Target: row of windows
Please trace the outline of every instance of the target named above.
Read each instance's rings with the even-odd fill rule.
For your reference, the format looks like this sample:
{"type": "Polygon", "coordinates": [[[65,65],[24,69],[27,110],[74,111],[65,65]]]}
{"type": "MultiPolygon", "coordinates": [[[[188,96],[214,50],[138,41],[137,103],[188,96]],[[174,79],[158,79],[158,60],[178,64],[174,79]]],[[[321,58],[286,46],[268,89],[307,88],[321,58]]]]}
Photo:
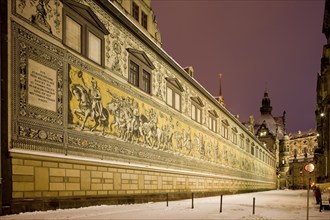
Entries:
{"type": "MultiPolygon", "coordinates": [[[[147,71],[131,60],[130,61],[130,65],[129,82],[135,86],[150,94],[151,83],[150,79],[151,79],[150,75],[147,71]],[[138,79],[142,78],[142,80],[138,79]],[[140,83],[142,86],[141,88],[140,83]]],[[[181,93],[183,89],[175,78],[166,78],[167,82],[166,95],[166,103],[174,109],[180,112],[181,110],[181,93]]],[[[261,153],[258,153],[258,150],[254,151],[254,145],[250,147],[249,140],[246,141],[246,148],[244,138],[241,134],[238,143],[237,129],[232,129],[231,136],[231,140],[233,144],[237,145],[243,149],[265,162],[267,162],[265,158],[265,152],[261,153]]],[[[200,99],[192,96],[191,101],[191,119],[199,123],[202,123],[202,109],[203,105],[200,99]]],[[[215,112],[209,112],[209,121],[208,125],[210,130],[217,133],[217,116],[215,112]]],[[[228,135],[228,129],[229,125],[228,122],[223,122],[220,130],[220,135],[226,139],[229,139],[228,135]]],[[[140,61],[140,66],[143,63],[140,61]]],[[[269,162],[271,161],[269,158],[269,162]]]]}
{"type": "MultiPolygon", "coordinates": [[[[104,35],[109,34],[105,27],[100,22],[89,8],[85,8],[85,12],[79,14],[75,12],[75,7],[66,3],[68,7],[65,7],[63,13],[64,17],[63,34],[63,40],[65,45],[96,63],[103,66],[104,64],[104,35]]],[[[129,65],[128,82],[146,93],[151,94],[151,87],[152,77],[151,73],[154,66],[144,52],[132,49],[128,49],[129,54],[129,65]]],[[[184,90],[178,80],[174,78],[166,78],[167,82],[166,95],[166,103],[174,109],[181,112],[181,94],[184,90]]],[[[202,109],[204,106],[202,100],[198,97],[191,97],[191,118],[198,123],[202,124],[202,109]]],[[[217,119],[218,117],[215,111],[209,111],[208,127],[212,132],[217,132],[217,119]]],[[[220,132],[223,138],[228,139],[228,123],[222,123],[221,132],[220,132]]],[[[139,17],[139,7],[133,2],[132,14],[138,21],[139,17]]],[[[232,134],[231,141],[237,146],[237,132],[233,131],[232,134]]],[[[239,147],[244,148],[244,141],[242,137],[240,137],[239,147]]],[[[254,156],[254,149],[252,146],[250,153],[254,156]]],[[[143,14],[145,14],[142,11],[142,20],[146,19],[143,14]]],[[[247,143],[247,152],[249,147],[247,143]]]]}
{"type": "Polygon", "coordinates": [[[140,24],[146,29],[148,29],[148,15],[141,10],[140,9],[138,5],[134,2],[132,4],[132,15],[135,20],[142,23],[140,24]],[[140,19],[140,10],[141,12],[141,22],[140,19]]]}
{"type": "MultiPolygon", "coordinates": [[[[131,60],[130,61],[129,83],[139,88],[150,95],[151,81],[151,74],[144,69],[148,67],[146,67],[140,59],[135,62],[131,60]]],[[[180,112],[181,112],[181,94],[184,90],[176,78],[166,78],[167,83],[166,92],[166,101],[167,105],[180,112]]],[[[272,161],[270,157],[264,152],[260,148],[255,149],[254,143],[251,147],[249,139],[244,140],[244,136],[241,134],[238,140],[237,128],[233,128],[231,134],[231,140],[233,144],[237,145],[251,154],[268,164],[272,166],[272,161]]],[[[191,97],[191,118],[198,123],[202,124],[202,109],[204,106],[200,98],[196,97],[191,97]]],[[[209,111],[209,121],[208,125],[210,130],[217,133],[217,119],[218,117],[215,111],[209,111]]],[[[227,121],[223,121],[220,131],[221,136],[225,138],[225,139],[229,139],[229,135],[228,130],[229,125],[227,121]]],[[[130,59],[135,59],[132,55],[130,59]]],[[[147,61],[143,62],[147,64],[147,61]]]]}

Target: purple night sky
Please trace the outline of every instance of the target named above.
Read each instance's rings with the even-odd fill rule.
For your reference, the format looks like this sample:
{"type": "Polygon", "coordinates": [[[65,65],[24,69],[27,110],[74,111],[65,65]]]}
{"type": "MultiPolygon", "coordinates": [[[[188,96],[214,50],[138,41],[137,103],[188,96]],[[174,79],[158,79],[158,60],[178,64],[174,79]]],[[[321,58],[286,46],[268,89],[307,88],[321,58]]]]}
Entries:
{"type": "Polygon", "coordinates": [[[195,71],[194,78],[207,90],[214,96],[219,95],[219,73],[222,73],[222,92],[227,109],[234,115],[239,115],[241,121],[248,121],[248,116],[253,114],[256,119],[260,114],[259,110],[265,89],[267,88],[273,109],[272,116],[281,116],[284,110],[286,111],[286,127],[288,133],[296,133],[300,130],[305,131],[315,127],[316,86],[317,74],[320,70],[320,62],[324,45],[327,41],[322,33],[322,26],[325,0],[153,0],[152,5],[162,37],[163,49],[183,67],[192,65],[195,71]]]}

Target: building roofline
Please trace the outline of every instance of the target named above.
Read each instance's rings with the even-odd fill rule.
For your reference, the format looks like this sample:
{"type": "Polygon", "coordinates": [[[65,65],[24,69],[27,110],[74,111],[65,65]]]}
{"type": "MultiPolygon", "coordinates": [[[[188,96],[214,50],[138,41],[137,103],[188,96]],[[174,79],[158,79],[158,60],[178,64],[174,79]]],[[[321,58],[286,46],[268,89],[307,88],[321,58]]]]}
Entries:
{"type": "Polygon", "coordinates": [[[198,82],[194,78],[190,77],[182,67],[165,51],[158,45],[148,36],[124,14],[109,0],[97,0],[96,3],[112,15],[113,15],[116,20],[124,25],[134,35],[138,38],[160,56],[173,68],[184,78],[188,81],[200,92],[205,96],[215,105],[225,113],[229,118],[237,123],[239,127],[247,133],[254,141],[263,146],[261,142],[257,138],[257,137],[248,130],[238,119],[223,106],[198,82]]]}

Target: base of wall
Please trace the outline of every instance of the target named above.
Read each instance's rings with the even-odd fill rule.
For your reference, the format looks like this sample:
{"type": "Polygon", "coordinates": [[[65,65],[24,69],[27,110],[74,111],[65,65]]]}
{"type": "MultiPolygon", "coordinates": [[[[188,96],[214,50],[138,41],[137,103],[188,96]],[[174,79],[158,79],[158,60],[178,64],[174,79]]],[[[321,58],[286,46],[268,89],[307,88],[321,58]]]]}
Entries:
{"type": "MultiPolygon", "coordinates": [[[[187,199],[198,198],[226,195],[241,193],[245,193],[256,192],[249,190],[238,190],[240,191],[232,192],[221,191],[215,192],[182,192],[178,193],[148,194],[135,195],[115,196],[111,196],[103,197],[105,196],[95,197],[72,197],[54,198],[26,199],[17,199],[13,200],[11,206],[8,206],[5,211],[4,209],[2,214],[17,214],[21,212],[26,212],[41,211],[61,209],[76,208],[92,206],[99,205],[115,205],[132,204],[136,204],[152,202],[164,202],[171,201],[187,199]]],[[[257,190],[260,191],[265,191],[263,190],[257,190]]]]}

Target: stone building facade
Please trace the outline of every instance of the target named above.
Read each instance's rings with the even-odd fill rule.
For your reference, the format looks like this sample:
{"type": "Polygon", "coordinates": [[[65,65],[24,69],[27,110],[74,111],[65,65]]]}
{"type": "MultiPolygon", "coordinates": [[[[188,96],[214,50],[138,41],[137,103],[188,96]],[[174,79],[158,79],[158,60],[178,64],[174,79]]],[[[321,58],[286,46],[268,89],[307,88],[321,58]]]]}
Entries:
{"type": "Polygon", "coordinates": [[[22,211],[71,207],[109,202],[126,198],[133,202],[135,198],[143,198],[147,201],[165,193],[175,194],[196,192],[205,193],[216,192],[229,193],[275,189],[276,185],[275,155],[198,83],[162,49],[159,32],[148,0],[119,1],[95,0],[15,0],[1,2],[1,21],[7,21],[1,23],[1,164],[1,213],[16,213],[22,211]]]}
{"type": "Polygon", "coordinates": [[[272,116],[272,110],[271,101],[267,91],[265,91],[262,100],[262,104],[260,108],[260,116],[255,119],[251,115],[249,123],[244,123],[258,138],[269,151],[274,153],[276,158],[277,180],[277,187],[280,189],[286,188],[297,189],[306,188],[308,184],[309,178],[311,178],[311,183],[315,182],[315,171],[310,174],[304,171],[304,166],[309,163],[315,163],[314,158],[314,151],[318,148],[317,132],[313,130],[306,132],[299,131],[297,134],[287,134],[285,127],[285,110],[282,116],[272,116]]]}
{"type": "MultiPolygon", "coordinates": [[[[275,161],[277,180],[277,188],[287,188],[288,185],[287,180],[287,175],[289,168],[289,148],[288,144],[289,138],[286,133],[285,126],[285,111],[282,116],[272,116],[272,110],[271,101],[267,91],[265,91],[262,100],[262,104],[260,108],[260,116],[255,119],[253,116],[250,116],[250,121],[244,124],[249,130],[255,134],[255,135],[266,149],[271,152],[275,155],[275,161]]],[[[257,154],[261,153],[259,149],[256,149],[257,154]]]]}
{"type": "Polygon", "coordinates": [[[322,31],[326,38],[326,43],[323,48],[323,53],[321,61],[321,68],[320,72],[317,77],[317,85],[316,98],[317,102],[315,114],[316,118],[317,126],[317,131],[319,135],[318,142],[319,146],[315,152],[315,156],[317,171],[317,182],[321,183],[326,182],[330,182],[330,116],[330,72],[329,68],[330,48],[330,1],[326,0],[325,3],[325,9],[324,14],[323,27],[322,31]]]}
{"type": "Polygon", "coordinates": [[[316,183],[315,174],[318,171],[316,170],[310,173],[304,171],[304,166],[309,163],[315,164],[314,157],[314,151],[318,148],[317,134],[315,130],[310,130],[306,132],[299,131],[297,134],[289,134],[289,139],[288,143],[289,147],[289,164],[288,183],[288,187],[292,189],[303,189],[307,188],[309,181],[310,177],[311,184],[316,183]]]}

